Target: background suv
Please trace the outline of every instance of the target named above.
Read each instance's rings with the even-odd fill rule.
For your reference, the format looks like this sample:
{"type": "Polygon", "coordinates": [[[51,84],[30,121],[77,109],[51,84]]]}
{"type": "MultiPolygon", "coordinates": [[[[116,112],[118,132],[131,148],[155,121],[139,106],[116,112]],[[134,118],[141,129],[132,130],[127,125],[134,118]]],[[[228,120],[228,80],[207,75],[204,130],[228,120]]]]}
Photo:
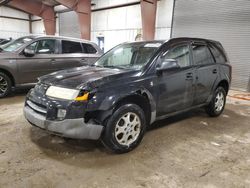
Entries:
{"type": "Polygon", "coordinates": [[[176,38],[166,42],[162,41],[127,43],[117,46],[102,56],[93,66],[89,66],[61,71],[41,77],[39,83],[27,94],[24,110],[25,117],[32,124],[56,134],[66,137],[82,139],[101,139],[105,146],[115,152],[121,153],[130,151],[138,145],[142,139],[147,126],[157,120],[198,107],[204,107],[210,116],[219,116],[223,111],[231,79],[231,68],[223,48],[219,42],[210,40],[190,38],[176,38]]]}
{"type": "Polygon", "coordinates": [[[3,38],[0,38],[0,47],[5,44],[6,44],[12,40],[12,38],[7,39],[3,38]]]}
{"type": "Polygon", "coordinates": [[[38,77],[52,72],[69,68],[82,66],[87,64],[91,64],[96,61],[96,59],[100,57],[102,53],[100,49],[96,44],[89,41],[71,38],[50,36],[26,36],[13,41],[1,47],[0,50],[0,97],[4,97],[10,93],[12,87],[18,87],[32,84],[36,83],[38,77]]]}

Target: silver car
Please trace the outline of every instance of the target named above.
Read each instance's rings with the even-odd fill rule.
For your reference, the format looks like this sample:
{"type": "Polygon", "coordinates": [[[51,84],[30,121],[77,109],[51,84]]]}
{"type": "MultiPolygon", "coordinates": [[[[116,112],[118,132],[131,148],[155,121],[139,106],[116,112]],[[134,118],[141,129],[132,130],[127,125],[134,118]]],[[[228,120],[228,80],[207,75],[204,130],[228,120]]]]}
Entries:
{"type": "Polygon", "coordinates": [[[11,92],[13,88],[24,86],[29,86],[34,84],[37,82],[37,78],[43,75],[60,70],[87,65],[93,64],[102,54],[101,50],[96,44],[89,41],[79,39],[63,37],[47,36],[35,36],[33,35],[20,38],[9,43],[5,45],[0,48],[0,98],[7,96],[11,92]]]}

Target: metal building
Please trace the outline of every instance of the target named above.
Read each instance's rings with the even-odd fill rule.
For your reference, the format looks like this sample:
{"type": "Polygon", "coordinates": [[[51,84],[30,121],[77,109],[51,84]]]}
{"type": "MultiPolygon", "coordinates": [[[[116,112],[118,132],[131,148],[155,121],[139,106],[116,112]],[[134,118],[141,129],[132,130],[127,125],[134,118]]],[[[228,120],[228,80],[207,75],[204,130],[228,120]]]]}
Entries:
{"type": "Polygon", "coordinates": [[[175,0],[173,18],[172,37],[188,36],[193,37],[199,37],[208,38],[220,41],[226,49],[233,68],[232,88],[248,91],[250,91],[250,16],[250,1],[246,0],[223,0],[219,1],[209,0],[175,0]]]}

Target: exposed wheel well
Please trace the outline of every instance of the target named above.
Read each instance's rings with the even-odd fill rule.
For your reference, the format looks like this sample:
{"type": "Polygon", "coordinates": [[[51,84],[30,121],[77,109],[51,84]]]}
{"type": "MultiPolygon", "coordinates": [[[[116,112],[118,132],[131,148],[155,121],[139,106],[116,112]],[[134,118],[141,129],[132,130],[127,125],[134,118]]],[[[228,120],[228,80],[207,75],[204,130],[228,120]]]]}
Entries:
{"type": "Polygon", "coordinates": [[[122,105],[124,104],[131,103],[138,105],[143,111],[144,111],[147,124],[149,124],[149,123],[151,119],[151,109],[149,100],[147,95],[145,94],[138,93],[138,94],[129,95],[129,96],[123,98],[119,101],[116,104],[114,111],[122,105]]]}
{"type": "Polygon", "coordinates": [[[2,72],[8,76],[11,80],[12,84],[12,86],[15,86],[15,82],[14,78],[10,72],[4,69],[1,69],[0,67],[0,72],[2,72]]]}
{"type": "Polygon", "coordinates": [[[221,86],[222,87],[225,89],[226,93],[228,93],[229,87],[229,85],[227,81],[226,80],[222,80],[218,85],[217,87],[221,86]]]}

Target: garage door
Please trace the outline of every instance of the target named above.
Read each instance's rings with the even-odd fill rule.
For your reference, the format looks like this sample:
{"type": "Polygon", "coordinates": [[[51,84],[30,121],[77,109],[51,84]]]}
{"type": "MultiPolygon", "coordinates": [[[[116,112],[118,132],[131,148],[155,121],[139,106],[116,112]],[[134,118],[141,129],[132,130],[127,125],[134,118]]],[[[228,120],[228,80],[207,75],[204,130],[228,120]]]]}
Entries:
{"type": "Polygon", "coordinates": [[[78,18],[75,12],[74,11],[70,11],[70,12],[59,13],[59,33],[61,36],[65,36],[70,37],[80,38],[80,30],[78,22],[78,18]]]}
{"type": "Polygon", "coordinates": [[[243,90],[250,90],[250,0],[222,0],[218,1],[212,0],[175,0],[173,19],[172,37],[181,37],[185,36],[192,37],[199,37],[212,39],[220,41],[223,45],[227,52],[233,68],[233,73],[232,88],[243,90]]]}

